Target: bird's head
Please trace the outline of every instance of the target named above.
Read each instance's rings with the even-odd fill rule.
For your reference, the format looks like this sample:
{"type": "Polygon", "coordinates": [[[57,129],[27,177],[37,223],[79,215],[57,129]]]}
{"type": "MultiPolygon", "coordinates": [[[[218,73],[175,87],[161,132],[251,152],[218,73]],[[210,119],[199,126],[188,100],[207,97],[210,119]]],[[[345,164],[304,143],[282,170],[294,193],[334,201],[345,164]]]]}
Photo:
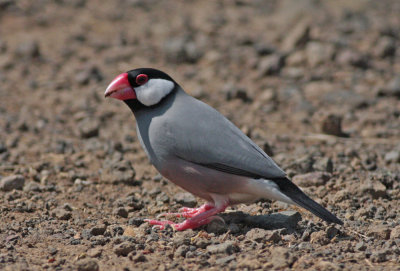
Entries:
{"type": "Polygon", "coordinates": [[[129,100],[137,100],[145,106],[151,106],[158,103],[176,87],[176,83],[170,76],[163,72],[152,68],[139,68],[120,74],[110,83],[105,92],[105,97],[110,97],[124,101],[129,100]]]}

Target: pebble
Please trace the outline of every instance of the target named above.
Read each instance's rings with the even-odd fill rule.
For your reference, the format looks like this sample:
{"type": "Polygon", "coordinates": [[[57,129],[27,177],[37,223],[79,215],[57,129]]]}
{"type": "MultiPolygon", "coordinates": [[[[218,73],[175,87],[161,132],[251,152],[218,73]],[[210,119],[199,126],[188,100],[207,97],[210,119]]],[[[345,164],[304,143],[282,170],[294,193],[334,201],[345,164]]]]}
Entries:
{"type": "Polygon", "coordinates": [[[129,253],[135,249],[135,247],[132,243],[128,242],[123,242],[119,244],[115,246],[114,246],[113,250],[115,254],[119,256],[123,256],[126,257],[129,253]]]}
{"type": "Polygon", "coordinates": [[[247,94],[247,90],[243,88],[239,87],[236,86],[229,83],[228,83],[224,85],[222,92],[225,93],[225,99],[228,101],[235,99],[238,99],[244,102],[248,102],[252,100],[251,99],[247,94]]]}
{"type": "Polygon", "coordinates": [[[182,245],[180,246],[175,250],[174,257],[185,257],[186,254],[189,250],[189,246],[187,245],[182,245]]]}
{"type": "Polygon", "coordinates": [[[43,189],[43,187],[39,184],[35,182],[31,181],[29,181],[23,188],[24,191],[29,192],[41,192],[43,189]]]}
{"type": "Polygon", "coordinates": [[[364,194],[368,194],[370,195],[375,199],[383,197],[386,197],[386,186],[381,183],[380,181],[376,180],[367,180],[362,183],[361,182],[360,188],[361,194],[366,195],[364,194]]]}
{"type": "Polygon", "coordinates": [[[32,41],[26,41],[19,44],[16,50],[16,55],[23,58],[36,58],[40,57],[41,53],[40,52],[40,48],[38,42],[34,40],[30,40],[32,41]]]}
{"type": "Polygon", "coordinates": [[[320,64],[327,63],[331,61],[335,52],[335,49],[333,45],[329,43],[313,42],[309,42],[306,46],[306,50],[305,50],[308,63],[311,67],[315,67],[320,64]]]}
{"type": "Polygon", "coordinates": [[[80,137],[85,139],[93,137],[97,137],[99,135],[99,131],[100,123],[96,119],[90,118],[84,118],[83,120],[78,123],[78,128],[80,137]]]}
{"type": "Polygon", "coordinates": [[[60,220],[68,220],[72,217],[72,213],[71,212],[66,210],[62,208],[57,208],[52,211],[52,216],[55,217],[60,220]]]}
{"type": "Polygon", "coordinates": [[[337,56],[336,57],[336,62],[340,64],[345,66],[350,65],[356,67],[365,69],[368,68],[368,61],[367,57],[358,52],[349,49],[345,49],[345,50],[339,52],[337,56]]]}
{"type": "Polygon", "coordinates": [[[387,153],[386,153],[384,158],[386,162],[392,163],[396,163],[400,162],[400,151],[396,150],[392,150],[394,151],[391,151],[387,153]]]}
{"type": "Polygon", "coordinates": [[[189,63],[195,63],[202,57],[203,53],[201,49],[197,45],[194,41],[192,41],[190,37],[186,36],[182,36],[180,37],[173,37],[167,40],[164,45],[163,48],[167,61],[175,63],[180,63],[184,62],[189,63]]]}
{"type": "Polygon", "coordinates": [[[3,177],[0,181],[0,190],[7,192],[15,189],[18,190],[22,190],[25,182],[25,180],[24,176],[20,175],[10,175],[12,176],[3,177]]]}
{"type": "Polygon", "coordinates": [[[311,233],[310,238],[310,243],[315,244],[325,245],[329,244],[330,241],[328,237],[327,236],[326,232],[321,230],[322,231],[319,231],[311,233]]]}
{"type": "Polygon", "coordinates": [[[297,259],[297,258],[289,249],[282,247],[272,247],[270,250],[271,253],[270,260],[273,265],[276,269],[280,269],[291,266],[297,259]]]}
{"type": "Polygon", "coordinates": [[[358,251],[365,251],[367,247],[365,243],[362,241],[361,241],[357,243],[354,248],[358,251]]]}
{"type": "Polygon", "coordinates": [[[232,254],[239,251],[239,247],[237,246],[236,242],[232,241],[225,241],[225,242],[220,244],[212,245],[207,246],[206,251],[212,254],[218,254],[223,253],[232,254]]]}
{"type": "Polygon", "coordinates": [[[309,32],[310,34],[310,25],[308,21],[304,20],[294,25],[296,26],[292,28],[288,34],[286,34],[281,46],[282,50],[286,52],[288,51],[292,51],[298,47],[304,46],[306,44],[310,37],[309,32]]]}
{"type": "Polygon", "coordinates": [[[225,265],[230,262],[236,259],[236,256],[234,255],[230,255],[225,257],[219,258],[217,259],[215,263],[218,265],[225,265]]]}
{"type": "Polygon", "coordinates": [[[292,178],[292,181],[297,185],[302,187],[319,186],[325,185],[332,177],[331,173],[325,172],[313,172],[309,173],[296,175],[292,178]]]}
{"type": "Polygon", "coordinates": [[[147,257],[141,253],[140,254],[130,257],[131,260],[136,263],[141,262],[147,262],[147,257]]]}
{"type": "Polygon", "coordinates": [[[222,221],[219,219],[214,219],[208,224],[207,225],[207,232],[210,233],[220,234],[228,231],[228,227],[224,221],[222,221]]]}
{"type": "Polygon", "coordinates": [[[100,70],[97,66],[89,66],[87,67],[86,67],[82,70],[78,72],[75,76],[75,80],[78,84],[83,85],[87,85],[90,81],[100,82],[103,80],[103,76],[100,70]]]}
{"type": "Polygon", "coordinates": [[[372,237],[379,239],[387,240],[390,238],[391,234],[391,228],[387,227],[389,226],[381,225],[373,225],[369,231],[367,232],[367,236],[372,237]]]}
{"type": "Polygon", "coordinates": [[[127,218],[129,214],[127,210],[125,208],[121,207],[114,209],[113,214],[124,218],[127,218]]]}
{"type": "Polygon", "coordinates": [[[246,233],[246,239],[248,239],[252,240],[256,242],[262,243],[269,242],[277,243],[277,242],[281,241],[281,237],[278,231],[276,230],[267,230],[256,228],[254,228],[252,229],[246,233]]]}
{"type": "Polygon", "coordinates": [[[100,224],[100,225],[92,227],[90,230],[90,234],[94,236],[101,235],[103,235],[105,232],[107,228],[107,225],[105,224],[100,224]]]}
{"type": "Polygon", "coordinates": [[[378,94],[381,96],[391,96],[395,97],[400,98],[400,77],[398,74],[397,76],[393,78],[382,88],[378,91],[378,94]]]}
{"type": "Polygon", "coordinates": [[[99,266],[97,261],[89,258],[90,259],[84,259],[80,260],[76,263],[77,269],[79,271],[97,271],[99,270],[99,266]]]}
{"type": "Polygon", "coordinates": [[[330,135],[339,136],[343,136],[345,135],[342,130],[342,117],[337,115],[331,114],[329,114],[322,119],[321,124],[321,131],[326,134],[330,135]]]}
{"type": "Polygon", "coordinates": [[[180,193],[176,193],[173,198],[176,202],[186,207],[194,208],[197,204],[196,198],[190,193],[184,192],[178,192],[180,193]]]}
{"type": "Polygon", "coordinates": [[[394,227],[391,232],[390,235],[390,239],[400,239],[400,225],[397,225],[399,226],[394,227]]]}
{"type": "Polygon", "coordinates": [[[259,63],[258,66],[258,71],[260,75],[260,76],[271,75],[279,73],[280,71],[284,65],[284,58],[282,55],[278,54],[274,54],[262,58],[259,63]]]}
{"type": "Polygon", "coordinates": [[[388,252],[387,250],[384,250],[380,251],[376,251],[372,252],[371,257],[370,255],[370,260],[375,263],[378,263],[387,261],[387,256],[388,252]]]}
{"type": "Polygon", "coordinates": [[[386,36],[382,36],[377,42],[377,43],[374,48],[373,51],[375,55],[381,58],[390,57],[394,56],[396,52],[396,43],[394,39],[390,37],[386,36]]]}

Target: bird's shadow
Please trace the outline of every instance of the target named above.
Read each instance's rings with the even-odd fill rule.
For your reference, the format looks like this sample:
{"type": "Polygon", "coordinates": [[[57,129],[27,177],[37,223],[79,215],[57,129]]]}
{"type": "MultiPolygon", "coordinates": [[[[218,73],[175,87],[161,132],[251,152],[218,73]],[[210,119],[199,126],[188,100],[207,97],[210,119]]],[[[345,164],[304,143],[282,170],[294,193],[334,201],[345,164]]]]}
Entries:
{"type": "Polygon", "coordinates": [[[228,226],[234,224],[241,226],[241,233],[245,233],[250,230],[254,228],[261,228],[267,230],[283,230],[285,233],[290,234],[295,232],[299,221],[301,221],[301,216],[299,212],[289,211],[276,213],[264,215],[252,215],[244,213],[240,211],[235,211],[237,212],[223,213],[218,215],[226,222],[224,223],[228,226]]]}

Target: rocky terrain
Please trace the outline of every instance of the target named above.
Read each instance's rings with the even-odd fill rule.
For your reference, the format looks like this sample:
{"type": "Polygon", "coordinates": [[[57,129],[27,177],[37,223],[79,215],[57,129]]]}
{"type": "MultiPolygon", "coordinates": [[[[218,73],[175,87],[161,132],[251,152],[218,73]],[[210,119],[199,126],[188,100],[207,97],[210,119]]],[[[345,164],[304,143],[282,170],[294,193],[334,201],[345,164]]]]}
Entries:
{"type": "Polygon", "coordinates": [[[314,0],[252,1],[214,1],[60,0],[54,1],[2,0],[0,7],[0,270],[200,270],[400,270],[400,1],[318,1],[314,0]],[[281,203],[266,201],[232,207],[222,214],[225,224],[216,221],[199,229],[176,232],[170,227],[163,230],[152,229],[144,220],[166,211],[176,211],[183,206],[193,207],[204,203],[161,177],[149,163],[136,137],[134,117],[126,106],[115,100],[105,100],[102,96],[108,83],[119,73],[138,67],[153,67],[166,71],[191,94],[216,108],[236,124],[269,154],[303,190],[345,222],[344,226],[329,225],[302,209],[281,203]]]}

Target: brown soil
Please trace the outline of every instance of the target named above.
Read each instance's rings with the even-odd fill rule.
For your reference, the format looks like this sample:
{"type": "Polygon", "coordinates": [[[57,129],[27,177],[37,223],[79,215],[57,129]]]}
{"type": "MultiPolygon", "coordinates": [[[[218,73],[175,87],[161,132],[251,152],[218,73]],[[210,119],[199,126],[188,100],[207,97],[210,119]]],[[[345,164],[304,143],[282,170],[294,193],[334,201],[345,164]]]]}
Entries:
{"type": "Polygon", "coordinates": [[[0,269],[9,270],[199,270],[266,270],[400,270],[400,1],[315,1],[311,0],[257,1],[135,1],[64,0],[52,1],[0,0],[0,269]],[[328,225],[303,209],[267,201],[232,207],[223,214],[225,225],[215,222],[199,229],[180,232],[153,229],[142,220],[166,211],[176,211],[184,205],[200,205],[204,201],[192,197],[160,176],[149,163],[136,137],[134,116],[121,102],[102,98],[106,86],[119,73],[138,67],[155,67],[168,73],[190,93],[213,106],[234,122],[257,143],[262,146],[302,189],[344,221],[344,226],[328,225]],[[272,227],[268,220],[285,210],[295,211],[284,213],[291,224],[272,227]]]}

